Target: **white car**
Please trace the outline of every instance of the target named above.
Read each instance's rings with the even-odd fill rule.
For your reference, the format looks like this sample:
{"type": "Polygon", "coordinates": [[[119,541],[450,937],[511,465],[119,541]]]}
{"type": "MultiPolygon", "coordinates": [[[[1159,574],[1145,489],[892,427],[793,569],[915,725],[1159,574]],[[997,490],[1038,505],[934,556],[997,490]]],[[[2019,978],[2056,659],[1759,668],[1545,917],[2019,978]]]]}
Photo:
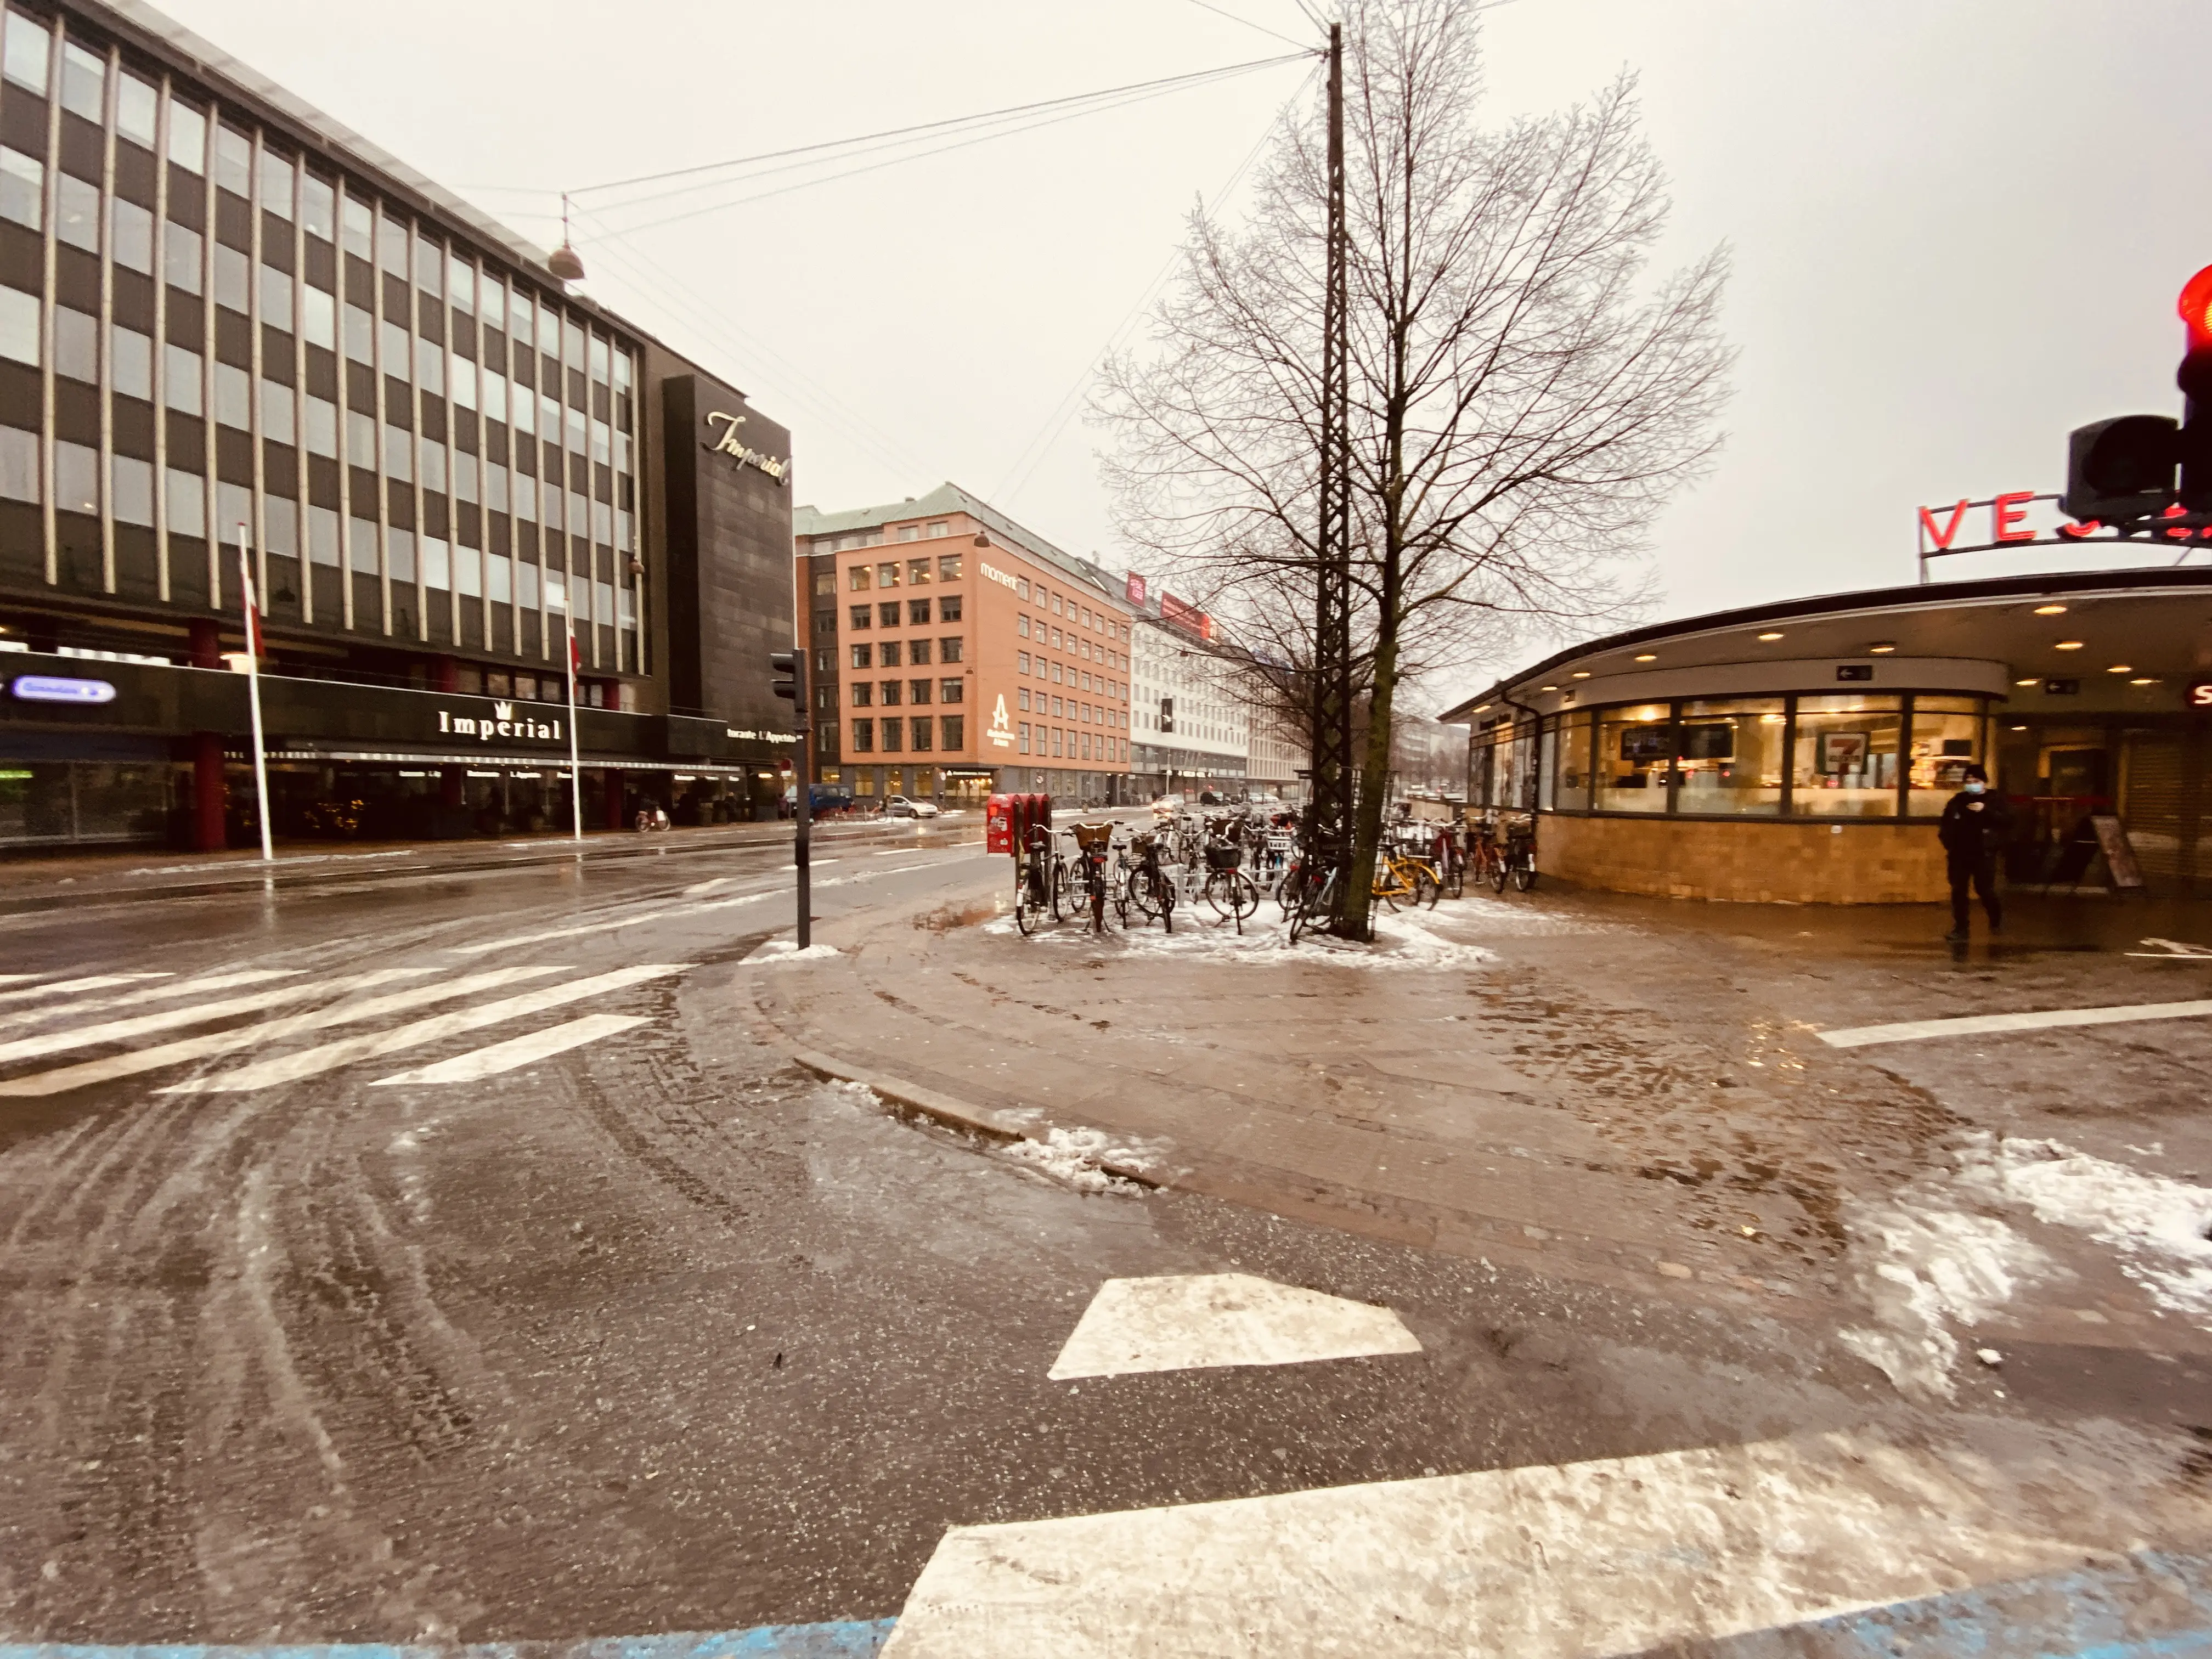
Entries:
{"type": "Polygon", "coordinates": [[[933,801],[912,799],[902,795],[893,795],[886,798],[883,809],[884,817],[906,817],[919,819],[938,817],[941,810],[933,801]]]}

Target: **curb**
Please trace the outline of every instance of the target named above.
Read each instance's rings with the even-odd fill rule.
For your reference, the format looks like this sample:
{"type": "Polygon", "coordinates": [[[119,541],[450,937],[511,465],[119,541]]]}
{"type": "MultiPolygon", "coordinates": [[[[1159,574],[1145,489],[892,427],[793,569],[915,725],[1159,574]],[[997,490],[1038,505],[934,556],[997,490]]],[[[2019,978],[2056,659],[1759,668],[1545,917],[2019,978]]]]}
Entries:
{"type": "MultiPolygon", "coordinates": [[[[1042,1146],[1032,1113],[1008,1112],[978,1105],[898,1077],[815,1050],[791,1037],[756,994],[750,1007],[765,1040],[783,1051],[799,1066],[823,1080],[863,1085],[895,1109],[895,1115],[920,1117],[1000,1146],[1026,1140],[1042,1146]]],[[[1170,1184],[1157,1175],[1115,1161],[1099,1161],[1095,1166],[1106,1174],[1149,1190],[1163,1190],[1170,1184]]]]}

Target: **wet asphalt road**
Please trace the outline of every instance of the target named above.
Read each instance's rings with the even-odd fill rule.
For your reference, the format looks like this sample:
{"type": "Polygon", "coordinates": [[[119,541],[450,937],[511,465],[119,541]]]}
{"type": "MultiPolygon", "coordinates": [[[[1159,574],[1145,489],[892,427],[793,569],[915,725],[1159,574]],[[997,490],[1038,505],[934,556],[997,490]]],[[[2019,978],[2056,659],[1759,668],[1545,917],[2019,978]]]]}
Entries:
{"type": "MultiPolygon", "coordinates": [[[[447,1002],[0,1105],[0,1639],[103,1642],[560,1638],[893,1615],[945,1526],[1697,1446],[1867,1421],[1931,1434],[1870,1369],[1830,1367],[1784,1325],[1425,1254],[1182,1194],[1082,1192],[793,1068],[743,1016],[741,960],[790,925],[782,848],[769,847],[290,892],[228,894],[8,918],[7,970],[27,975],[283,971],[275,986],[421,968],[407,986],[502,970],[558,969],[465,997],[461,1006],[653,963],[683,968],[545,1015],[618,1014],[641,1022],[522,1068],[460,1083],[376,1081],[509,1036],[512,1026],[452,1033],[260,1089],[161,1094],[250,1061],[447,1012],[447,1002]],[[1107,1276],[1237,1270],[1391,1304],[1424,1345],[1417,1356],[1053,1383],[1043,1374],[1090,1296],[1107,1276]]],[[[948,828],[900,849],[820,847],[818,907],[830,915],[971,899],[995,877],[948,828]]],[[[109,1016],[54,1014],[0,1000],[0,1044],[109,1016]]],[[[143,1049],[172,1031],[7,1062],[9,1076],[143,1049]]],[[[290,1005],[186,1028],[186,1036],[289,1013],[290,1005]]],[[[336,986],[325,1002],[385,994],[336,986]]]]}

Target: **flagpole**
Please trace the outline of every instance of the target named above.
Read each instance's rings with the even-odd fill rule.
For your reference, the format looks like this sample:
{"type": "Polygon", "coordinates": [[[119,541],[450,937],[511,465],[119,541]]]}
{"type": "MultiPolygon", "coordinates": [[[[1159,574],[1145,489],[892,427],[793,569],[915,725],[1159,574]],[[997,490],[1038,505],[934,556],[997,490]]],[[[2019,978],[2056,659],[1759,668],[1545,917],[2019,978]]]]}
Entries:
{"type": "Polygon", "coordinates": [[[261,704],[258,691],[258,659],[261,633],[257,624],[256,594],[249,561],[247,526],[242,520],[238,524],[239,546],[254,773],[263,861],[273,863],[273,846],[269,806],[261,704]]]}
{"type": "Polygon", "coordinates": [[[573,835],[580,848],[582,840],[580,767],[579,762],[576,718],[577,712],[576,651],[574,630],[572,605],[573,581],[563,581],[562,604],[567,647],[568,727],[570,757],[573,835]]]}

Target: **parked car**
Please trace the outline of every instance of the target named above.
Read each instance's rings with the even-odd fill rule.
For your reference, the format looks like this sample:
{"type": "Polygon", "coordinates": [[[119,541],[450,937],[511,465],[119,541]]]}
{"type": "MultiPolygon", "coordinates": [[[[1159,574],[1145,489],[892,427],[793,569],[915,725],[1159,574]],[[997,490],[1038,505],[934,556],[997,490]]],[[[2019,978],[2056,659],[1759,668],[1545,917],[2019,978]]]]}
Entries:
{"type": "Polygon", "coordinates": [[[849,793],[834,786],[817,784],[810,787],[810,811],[811,815],[817,817],[834,812],[849,811],[854,806],[854,799],[849,793]]]}
{"type": "Polygon", "coordinates": [[[933,802],[895,794],[886,797],[882,811],[884,817],[903,817],[919,819],[938,817],[940,814],[940,808],[933,802]]]}

